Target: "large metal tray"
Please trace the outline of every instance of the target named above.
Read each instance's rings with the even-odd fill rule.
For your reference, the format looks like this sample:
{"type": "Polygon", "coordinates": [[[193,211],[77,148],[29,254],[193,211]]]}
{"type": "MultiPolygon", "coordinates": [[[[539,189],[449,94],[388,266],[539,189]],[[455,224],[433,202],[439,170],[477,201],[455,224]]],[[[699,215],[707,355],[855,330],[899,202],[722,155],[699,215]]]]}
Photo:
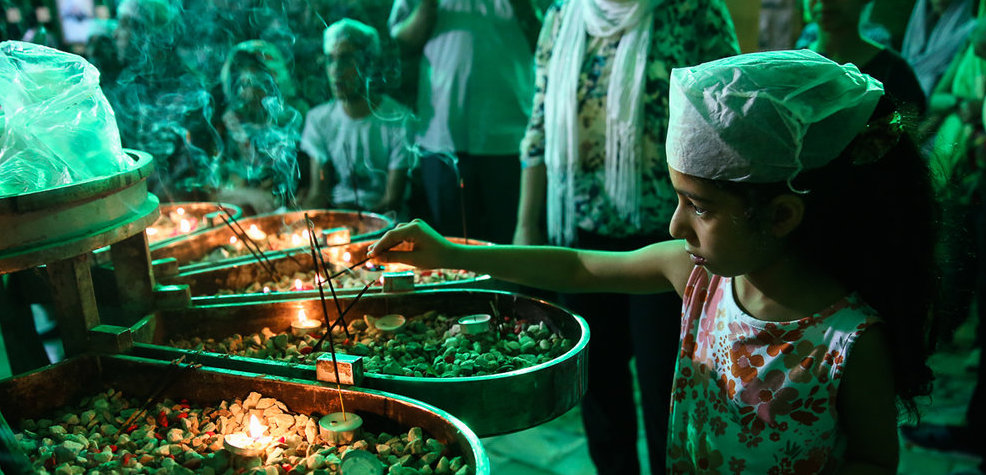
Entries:
{"type": "MultiPolygon", "coordinates": [[[[381,294],[365,296],[357,302],[346,318],[360,318],[364,314],[381,315],[393,313],[416,315],[432,310],[451,315],[464,315],[490,312],[492,303],[502,315],[512,315],[534,323],[543,322],[551,329],[574,342],[573,347],[562,355],[538,365],[495,375],[448,378],[423,378],[367,373],[360,387],[392,392],[430,403],[457,416],[482,437],[523,430],[551,420],[575,406],[584,394],[587,380],[587,349],[590,329],[581,317],[545,301],[513,293],[488,290],[432,290],[399,294],[381,294]]],[[[287,330],[301,308],[310,316],[322,315],[319,299],[294,300],[163,310],[134,331],[134,355],[170,360],[182,355],[207,365],[303,379],[316,379],[315,366],[178,349],[167,345],[174,338],[193,335],[203,338],[223,338],[235,333],[248,334],[268,327],[275,331],[287,330]]],[[[345,309],[352,298],[343,296],[339,301],[345,309]]],[[[330,319],[336,319],[335,307],[329,302],[330,319]]]]}
{"type": "MultiPolygon", "coordinates": [[[[157,276],[160,283],[171,285],[188,285],[191,297],[190,304],[194,306],[211,306],[247,302],[316,298],[320,296],[317,289],[264,292],[220,294],[222,289],[242,289],[254,283],[262,283],[272,279],[265,266],[255,260],[215,267],[186,271],[173,276],[157,276]]],[[[298,272],[307,273],[314,269],[310,248],[290,253],[284,253],[268,258],[279,276],[290,276],[298,272]]],[[[373,241],[363,241],[335,248],[322,249],[323,258],[327,264],[342,267],[365,260],[367,248],[373,241]],[[341,260],[343,254],[349,254],[349,262],[341,260]]],[[[504,283],[493,279],[487,274],[479,274],[468,278],[435,282],[414,284],[413,290],[425,290],[467,288],[497,289],[504,283]]],[[[338,295],[353,295],[362,291],[363,283],[355,287],[334,287],[338,295]]],[[[474,245],[492,245],[488,242],[470,239],[449,238],[453,242],[474,245]]],[[[376,281],[367,292],[378,293],[384,289],[383,282],[376,281]]],[[[390,266],[384,268],[391,270],[404,270],[407,266],[390,266]]],[[[330,290],[326,285],[323,289],[327,296],[330,290]]]]}
{"type": "Polygon", "coordinates": [[[145,231],[148,235],[149,244],[152,249],[166,245],[171,242],[182,239],[187,236],[196,235],[218,226],[225,226],[218,213],[229,213],[236,219],[241,219],[243,212],[238,206],[227,203],[203,202],[168,202],[159,205],[160,217],[150,226],[145,231]],[[183,233],[180,229],[174,234],[156,231],[173,225],[171,215],[178,215],[183,216],[191,222],[189,231],[183,233]]]}
{"type": "MultiPolygon", "coordinates": [[[[169,377],[169,362],[124,356],[102,356],[84,355],[43,369],[0,381],[0,411],[14,428],[22,418],[36,418],[91,394],[110,387],[135,395],[145,395],[169,377]]],[[[204,367],[184,374],[160,394],[160,398],[184,399],[197,404],[210,404],[245,396],[252,391],[277,398],[293,411],[306,414],[326,414],[340,411],[338,389],[317,383],[254,373],[204,367]]],[[[490,474],[490,463],[476,435],[461,421],[440,409],[406,397],[377,391],[342,389],[346,410],[359,414],[364,420],[364,428],[395,433],[417,426],[448,446],[455,448],[478,474],[490,474]]]]}
{"type": "MultiPolygon", "coordinates": [[[[236,221],[245,231],[252,226],[267,234],[275,234],[289,229],[299,231],[305,230],[304,216],[306,212],[314,223],[316,230],[325,230],[343,227],[350,229],[350,241],[357,241],[373,239],[380,236],[395,225],[395,221],[387,216],[373,213],[338,210],[309,210],[268,214],[240,219],[236,221]]],[[[235,233],[224,224],[195,235],[187,236],[161,246],[156,246],[151,250],[153,259],[175,258],[182,272],[208,268],[255,260],[253,256],[249,254],[219,260],[203,261],[213,249],[229,243],[235,233]]],[[[306,239],[302,246],[275,250],[263,249],[268,257],[307,248],[308,244],[306,239]]]]}

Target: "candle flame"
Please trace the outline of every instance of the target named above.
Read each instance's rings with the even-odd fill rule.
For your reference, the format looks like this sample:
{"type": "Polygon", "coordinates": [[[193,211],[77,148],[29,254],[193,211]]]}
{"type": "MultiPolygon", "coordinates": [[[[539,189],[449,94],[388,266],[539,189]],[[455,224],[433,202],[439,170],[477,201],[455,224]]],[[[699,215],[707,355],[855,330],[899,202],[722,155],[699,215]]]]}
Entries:
{"type": "Polygon", "coordinates": [[[258,228],[256,224],[251,224],[247,230],[247,234],[250,238],[258,240],[266,238],[266,234],[258,228]]]}
{"type": "Polygon", "coordinates": [[[264,286],[263,289],[263,293],[268,294],[266,293],[270,293],[270,288],[268,286],[264,286]]]}
{"type": "Polygon", "coordinates": [[[187,220],[186,219],[182,219],[179,226],[180,232],[185,233],[187,233],[191,231],[191,223],[187,220]]]}
{"type": "Polygon", "coordinates": [[[152,236],[156,235],[158,231],[157,228],[153,227],[149,227],[145,229],[148,236],[152,236]]]}
{"type": "Polygon", "coordinates": [[[296,290],[300,291],[303,290],[303,284],[301,279],[297,279],[294,281],[294,285],[296,289],[296,290]]]}
{"type": "Polygon", "coordinates": [[[178,215],[184,215],[185,213],[185,211],[183,207],[178,207],[176,211],[178,215]]]}
{"type": "Polygon", "coordinates": [[[297,234],[293,234],[292,233],[291,238],[292,245],[296,247],[301,245],[302,241],[302,237],[297,234]]]}
{"type": "Polygon", "coordinates": [[[307,321],[306,315],[304,309],[300,309],[298,313],[298,322],[303,323],[307,321]]]}
{"type": "Polygon", "coordinates": [[[309,237],[310,235],[308,230],[306,229],[302,231],[302,237],[305,239],[309,239],[309,237]]]}
{"type": "Polygon", "coordinates": [[[257,440],[261,439],[266,428],[265,426],[260,423],[255,415],[251,415],[250,419],[249,428],[249,434],[252,439],[257,440]]]}
{"type": "Polygon", "coordinates": [[[237,237],[235,236],[231,236],[229,240],[230,245],[231,244],[235,244],[237,241],[237,237]]]}
{"type": "Polygon", "coordinates": [[[345,262],[350,262],[351,258],[351,256],[350,252],[346,251],[348,252],[344,252],[342,258],[345,262]]]}

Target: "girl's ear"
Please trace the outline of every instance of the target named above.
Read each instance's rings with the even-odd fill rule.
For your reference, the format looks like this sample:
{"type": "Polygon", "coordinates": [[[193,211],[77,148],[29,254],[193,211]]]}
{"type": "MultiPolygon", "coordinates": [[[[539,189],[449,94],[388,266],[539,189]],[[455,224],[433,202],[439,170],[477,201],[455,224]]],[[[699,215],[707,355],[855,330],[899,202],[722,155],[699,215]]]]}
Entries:
{"type": "Polygon", "coordinates": [[[801,197],[791,194],[782,194],[771,200],[768,227],[769,231],[774,237],[779,238],[785,237],[798,227],[804,218],[805,204],[801,197]]]}

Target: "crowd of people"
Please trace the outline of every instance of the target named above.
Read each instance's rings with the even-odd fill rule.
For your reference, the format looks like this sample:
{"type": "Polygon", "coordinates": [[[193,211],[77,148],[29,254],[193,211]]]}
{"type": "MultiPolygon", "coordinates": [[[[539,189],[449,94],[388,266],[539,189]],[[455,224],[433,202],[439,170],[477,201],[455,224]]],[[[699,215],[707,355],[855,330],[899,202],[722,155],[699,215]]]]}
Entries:
{"type": "MultiPolygon", "coordinates": [[[[358,209],[426,220],[390,233],[383,241],[416,240],[425,250],[393,259],[476,267],[522,284],[557,291],[563,304],[587,319],[592,330],[588,390],[581,408],[591,455],[599,473],[639,473],[634,385],[639,386],[651,471],[691,472],[725,449],[783,448],[807,414],[779,425],[764,402],[747,401],[751,427],[714,429],[704,417],[723,409],[684,387],[735,391],[752,380],[790,403],[817,387],[836,391],[824,378],[843,376],[840,364],[794,381],[798,387],[782,395],[763,363],[799,354],[818,344],[826,358],[858,348],[860,370],[849,370],[842,412],[876,417],[874,426],[834,429],[815,407],[810,417],[826,421],[796,437],[804,449],[773,468],[831,469],[841,460],[888,469],[896,452],[887,428],[898,416],[873,402],[912,402],[932,380],[925,362],[935,343],[916,336],[932,327],[922,312],[947,329],[976,309],[985,317],[986,269],[986,110],[986,13],[983,0],[916,0],[902,39],[872,16],[874,0],[810,0],[763,3],[761,48],[798,51],[743,56],[726,0],[400,0],[390,1],[304,0],[121,0],[111,19],[95,22],[84,56],[100,69],[102,89],[113,106],[124,146],[149,152],[157,162],[151,190],[164,200],[216,200],[240,205],[248,214],[300,208],[358,209]],[[753,348],[741,358],[721,353],[728,330],[702,326],[715,319],[720,314],[752,315],[779,323],[801,314],[839,315],[832,327],[804,328],[768,357],[753,348]],[[902,254],[845,261],[850,247],[839,227],[854,226],[853,241],[891,239],[889,230],[909,236],[888,249],[902,254]],[[438,234],[524,246],[492,249],[483,259],[465,257],[438,234]],[[699,103],[703,97],[726,103],[746,98],[748,109],[780,111],[736,116],[736,126],[699,103]],[[913,282],[895,289],[871,281],[899,278],[887,260],[923,259],[913,282]],[[721,380],[698,378],[712,354],[744,366],[721,380]],[[738,231],[718,217],[731,205],[756,226],[738,231]],[[693,248],[723,232],[749,247],[693,248]],[[881,208],[882,220],[849,211],[845,207],[881,208]],[[897,207],[911,214],[894,222],[888,209],[897,207]],[[768,274],[757,268],[779,260],[785,263],[768,274]],[[940,276],[933,249],[944,249],[940,276]],[[510,267],[515,258],[528,263],[526,271],[510,267]],[[776,302],[773,293],[804,296],[776,302]],[[838,195],[858,193],[854,206],[838,195]],[[894,354],[893,365],[874,354],[894,354]],[[701,166],[713,155],[723,163],[701,166]],[[769,136],[782,127],[790,136],[769,136]]],[[[738,472],[772,468],[741,458],[719,462],[738,472]]],[[[965,435],[961,429],[931,434],[917,427],[915,439],[965,435]]],[[[970,407],[983,407],[981,384],[970,407]]],[[[737,317],[734,333],[754,323],[737,317]]],[[[830,400],[820,412],[838,413],[830,400]]]]}

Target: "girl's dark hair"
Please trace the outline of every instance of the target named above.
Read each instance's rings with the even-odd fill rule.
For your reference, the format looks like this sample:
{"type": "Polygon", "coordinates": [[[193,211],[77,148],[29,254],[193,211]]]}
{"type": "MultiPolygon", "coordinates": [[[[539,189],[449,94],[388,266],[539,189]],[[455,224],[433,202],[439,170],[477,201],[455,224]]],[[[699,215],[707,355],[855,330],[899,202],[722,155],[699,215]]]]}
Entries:
{"type": "MultiPolygon", "coordinates": [[[[801,173],[790,183],[795,190],[807,190],[802,195],[806,208],[802,223],[790,236],[790,245],[805,259],[834,276],[844,285],[860,294],[864,301],[877,311],[885,323],[890,338],[896,395],[907,414],[917,416],[915,397],[930,394],[933,375],[926,361],[934,349],[940,332],[932,316],[939,294],[940,275],[936,255],[940,215],[927,164],[912,139],[905,133],[898,135],[883,122],[875,119],[870,122],[888,130],[859,135],[840,156],[824,167],[801,173]],[[874,146],[874,142],[886,143],[890,148],[874,146]]],[[[756,220],[756,211],[779,194],[793,193],[786,183],[752,184],[718,181],[715,185],[739,196],[748,203],[751,216],[756,220]]],[[[873,117],[882,118],[893,112],[882,100],[873,117]]]]}

